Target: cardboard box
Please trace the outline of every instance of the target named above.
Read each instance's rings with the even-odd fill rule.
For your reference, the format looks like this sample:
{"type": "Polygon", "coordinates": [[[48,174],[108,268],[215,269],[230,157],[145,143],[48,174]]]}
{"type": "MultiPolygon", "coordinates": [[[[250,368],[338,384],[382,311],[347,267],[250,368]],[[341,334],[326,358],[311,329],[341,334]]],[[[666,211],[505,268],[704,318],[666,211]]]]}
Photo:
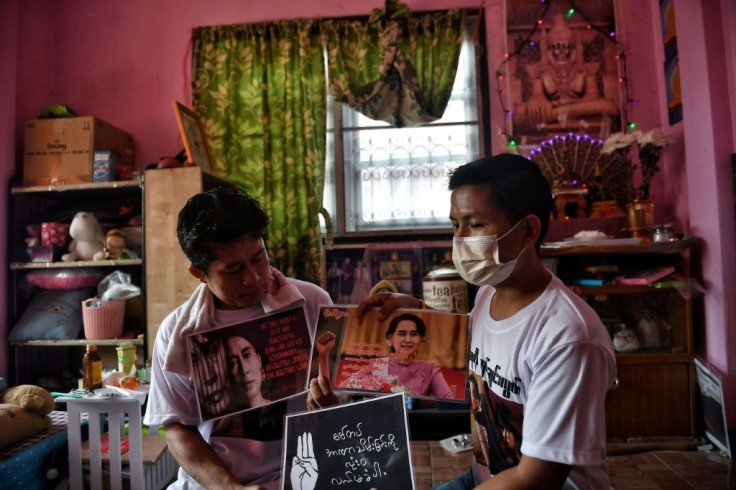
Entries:
{"type": "Polygon", "coordinates": [[[91,182],[92,177],[94,150],[104,150],[116,153],[120,164],[133,164],[133,143],[131,135],[95,117],[76,117],[72,118],[42,119],[31,120],[26,123],[23,174],[23,186],[69,184],[91,182]]]}

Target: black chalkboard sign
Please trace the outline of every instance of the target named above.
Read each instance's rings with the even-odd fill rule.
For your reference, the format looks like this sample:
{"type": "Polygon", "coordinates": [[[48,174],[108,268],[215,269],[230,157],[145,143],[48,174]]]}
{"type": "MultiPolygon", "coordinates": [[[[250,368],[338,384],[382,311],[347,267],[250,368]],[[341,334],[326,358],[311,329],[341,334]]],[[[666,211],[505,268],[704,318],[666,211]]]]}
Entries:
{"type": "Polygon", "coordinates": [[[368,490],[415,489],[411,460],[410,447],[404,396],[401,392],[319,410],[286,416],[284,456],[282,463],[282,490],[309,490],[332,489],[368,490]]]}

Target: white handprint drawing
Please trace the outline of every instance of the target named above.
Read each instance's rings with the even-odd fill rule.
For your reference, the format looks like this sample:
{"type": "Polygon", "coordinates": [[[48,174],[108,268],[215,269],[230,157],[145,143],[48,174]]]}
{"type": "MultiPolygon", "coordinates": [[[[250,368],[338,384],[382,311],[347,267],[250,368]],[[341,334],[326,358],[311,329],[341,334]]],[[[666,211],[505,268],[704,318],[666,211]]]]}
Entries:
{"type": "Polygon", "coordinates": [[[318,476],[318,470],[316,458],[314,456],[313,443],[311,433],[306,432],[298,437],[297,446],[297,452],[292,461],[292,465],[290,475],[292,489],[297,490],[314,490],[318,476]]]}

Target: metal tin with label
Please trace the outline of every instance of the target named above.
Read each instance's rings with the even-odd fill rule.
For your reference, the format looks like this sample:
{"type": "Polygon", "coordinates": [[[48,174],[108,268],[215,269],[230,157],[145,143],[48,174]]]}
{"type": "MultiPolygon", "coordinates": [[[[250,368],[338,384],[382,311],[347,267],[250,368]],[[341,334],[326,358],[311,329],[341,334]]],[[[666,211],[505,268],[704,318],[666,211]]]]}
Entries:
{"type": "Polygon", "coordinates": [[[456,313],[467,313],[469,310],[469,304],[468,285],[460,276],[454,268],[448,267],[442,267],[433,270],[426,274],[423,280],[423,298],[428,307],[441,311],[456,313]]]}
{"type": "Polygon", "coordinates": [[[109,151],[94,151],[93,161],[92,180],[94,182],[109,182],[115,180],[116,154],[109,151]]]}

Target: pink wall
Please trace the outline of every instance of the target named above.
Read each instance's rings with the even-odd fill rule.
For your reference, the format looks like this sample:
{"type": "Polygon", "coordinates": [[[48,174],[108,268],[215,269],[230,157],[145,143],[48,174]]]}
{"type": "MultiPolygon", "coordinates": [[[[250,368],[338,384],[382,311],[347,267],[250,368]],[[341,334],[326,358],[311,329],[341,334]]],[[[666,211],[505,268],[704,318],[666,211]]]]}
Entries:
{"type": "MultiPolygon", "coordinates": [[[[331,16],[364,15],[383,5],[383,1],[353,2],[326,0],[315,2],[294,2],[290,0],[251,1],[227,0],[203,3],[195,0],[131,1],[52,1],[44,0],[20,4],[34,33],[39,32],[40,16],[52,21],[52,28],[40,32],[54,33],[53,48],[44,52],[51,54],[49,79],[53,80],[52,85],[43,88],[41,93],[21,94],[24,104],[19,107],[17,121],[23,121],[36,115],[47,103],[66,103],[81,115],[93,115],[134,134],[136,162],[141,167],[163,156],[176,154],[183,146],[177,132],[171,101],[177,99],[189,105],[191,98],[189,83],[190,54],[188,47],[191,29],[198,26],[268,21],[282,18],[331,16]]],[[[19,73],[19,86],[28,87],[37,77],[37,63],[23,63],[19,73]]],[[[447,1],[407,1],[410,7],[418,10],[437,9],[448,5],[447,1]]],[[[21,50],[39,51],[36,39],[31,43],[22,43],[21,50]]],[[[477,6],[476,1],[465,1],[465,6],[477,6]]]]}
{"type": "Polygon", "coordinates": [[[707,291],[705,299],[705,316],[706,334],[699,351],[716,369],[725,374],[726,396],[730,428],[736,421],[736,327],[736,275],[736,219],[734,215],[734,186],[730,157],[736,150],[736,128],[733,124],[733,90],[736,85],[736,73],[727,70],[725,59],[733,66],[734,52],[733,31],[723,31],[726,26],[733,26],[736,18],[736,6],[729,1],[696,3],[685,0],[676,1],[677,31],[688,41],[688,49],[681,50],[680,61],[687,70],[682,70],[682,88],[689,97],[683,97],[685,148],[685,159],[688,163],[688,191],[692,233],[703,238],[702,261],[704,283],[707,291]],[[709,19],[722,19],[722,25],[709,21],[709,19]]]}
{"type": "MultiPolygon", "coordinates": [[[[13,164],[15,160],[16,136],[14,115],[16,110],[16,81],[18,10],[16,1],[0,2],[0,47],[0,66],[4,67],[0,72],[0,85],[3,89],[0,93],[0,114],[7,115],[0,119],[0,163],[0,178],[5,184],[14,171],[13,164]]],[[[0,351],[0,377],[8,377],[5,360],[8,354],[6,342],[0,342],[0,351]]],[[[0,202],[0,230],[7,230],[7,199],[3,198],[0,202]]],[[[0,267],[0,284],[6,284],[8,271],[6,267],[0,267]]],[[[7,308],[7,294],[1,294],[0,299],[0,311],[5,312],[7,308]]],[[[7,264],[7,257],[6,246],[0,248],[0,264],[7,264]]],[[[2,327],[0,326],[0,338],[5,338],[2,327]]],[[[4,316],[0,325],[6,325],[4,316]]]]}
{"type": "MultiPolygon", "coordinates": [[[[0,139],[21,144],[23,123],[51,103],[66,103],[82,115],[94,115],[134,134],[136,162],[139,167],[182,149],[170,102],[175,99],[190,103],[188,39],[193,26],[269,21],[283,18],[364,15],[383,5],[384,1],[354,2],[331,0],[296,2],[289,0],[222,0],[206,2],[195,0],[127,0],[36,0],[32,2],[8,0],[0,3],[3,41],[0,50],[4,67],[19,65],[2,73],[3,87],[18,87],[0,96],[0,107],[15,118],[0,125],[0,139]]],[[[736,47],[736,7],[731,0],[702,2],[675,0],[685,115],[685,121],[669,129],[675,140],[667,151],[653,190],[658,221],[675,221],[683,231],[703,238],[703,273],[706,289],[706,336],[699,344],[700,353],[724,374],[728,389],[736,395],[736,316],[734,312],[736,237],[729,157],[734,150],[736,119],[736,47]]],[[[621,36],[628,58],[631,96],[639,101],[629,115],[644,129],[667,124],[657,0],[621,0],[616,2],[621,36]]],[[[485,5],[489,71],[492,76],[506,51],[504,35],[505,0],[403,0],[414,11],[485,5]]],[[[12,144],[0,146],[5,163],[2,167],[6,178],[12,162],[20,163],[20,152],[12,153],[12,144]]],[[[492,128],[499,124],[502,113],[492,96],[492,128]]],[[[736,426],[736,398],[728,401],[730,427],[736,426]]],[[[5,212],[0,212],[0,229],[4,229],[5,212]]]]}

